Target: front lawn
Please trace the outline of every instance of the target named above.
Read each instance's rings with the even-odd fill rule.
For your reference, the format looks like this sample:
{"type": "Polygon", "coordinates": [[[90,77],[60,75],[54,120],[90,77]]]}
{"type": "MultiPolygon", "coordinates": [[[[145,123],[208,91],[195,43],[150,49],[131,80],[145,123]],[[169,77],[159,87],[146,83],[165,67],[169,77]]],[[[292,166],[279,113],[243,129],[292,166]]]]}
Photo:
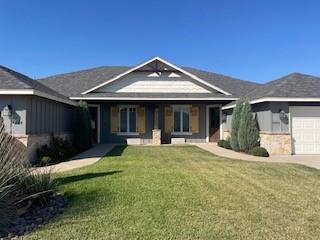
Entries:
{"type": "Polygon", "coordinates": [[[69,195],[70,203],[65,213],[45,227],[27,236],[28,239],[184,239],[319,239],[320,233],[320,171],[296,165],[247,162],[222,159],[193,146],[163,146],[157,147],[145,146],[117,147],[106,157],[93,166],[74,171],[67,174],[57,176],[61,181],[59,189],[69,195]]]}

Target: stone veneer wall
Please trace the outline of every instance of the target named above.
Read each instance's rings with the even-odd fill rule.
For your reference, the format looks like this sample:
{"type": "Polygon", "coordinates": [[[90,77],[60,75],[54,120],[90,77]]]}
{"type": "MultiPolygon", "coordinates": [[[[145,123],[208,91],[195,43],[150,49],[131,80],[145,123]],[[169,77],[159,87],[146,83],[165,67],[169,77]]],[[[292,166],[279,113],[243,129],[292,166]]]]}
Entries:
{"type": "Polygon", "coordinates": [[[289,133],[282,133],[260,132],[260,146],[266,148],[269,153],[272,154],[292,154],[292,149],[291,134],[289,133]]]}
{"type": "MultiPolygon", "coordinates": [[[[291,135],[290,133],[278,133],[264,132],[260,132],[260,146],[266,148],[269,153],[272,154],[292,154],[292,150],[291,135]]],[[[230,131],[224,131],[223,135],[223,139],[226,140],[229,136],[230,138],[230,131]]]]}
{"type": "MultiPolygon", "coordinates": [[[[27,155],[28,153],[27,159],[31,162],[37,161],[36,160],[36,153],[37,149],[41,146],[49,143],[50,141],[50,134],[35,134],[33,135],[12,135],[15,137],[24,144],[27,148],[27,155]]],[[[71,134],[69,133],[57,133],[59,134],[54,134],[54,136],[66,139],[71,137],[71,134]]]]}

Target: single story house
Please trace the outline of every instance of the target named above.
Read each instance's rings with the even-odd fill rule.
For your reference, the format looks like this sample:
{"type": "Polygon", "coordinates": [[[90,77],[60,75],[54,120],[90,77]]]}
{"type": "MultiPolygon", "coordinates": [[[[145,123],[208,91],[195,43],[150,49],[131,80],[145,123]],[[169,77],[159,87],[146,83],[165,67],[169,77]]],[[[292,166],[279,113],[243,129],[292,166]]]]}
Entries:
{"type": "Polygon", "coordinates": [[[71,133],[73,122],[77,120],[73,114],[78,101],[87,101],[92,119],[93,140],[97,143],[153,144],[195,142],[214,142],[229,136],[233,109],[237,99],[245,97],[250,100],[259,125],[262,146],[266,147],[271,154],[320,154],[320,78],[301,74],[293,74],[265,84],[259,84],[192,68],[177,66],[159,57],[156,57],[134,67],[102,67],[48,77],[43,79],[33,80],[26,76],[4,67],[0,67],[0,106],[1,114],[5,120],[8,131],[23,140],[26,145],[38,145],[46,142],[51,133],[63,136],[71,133]]]}

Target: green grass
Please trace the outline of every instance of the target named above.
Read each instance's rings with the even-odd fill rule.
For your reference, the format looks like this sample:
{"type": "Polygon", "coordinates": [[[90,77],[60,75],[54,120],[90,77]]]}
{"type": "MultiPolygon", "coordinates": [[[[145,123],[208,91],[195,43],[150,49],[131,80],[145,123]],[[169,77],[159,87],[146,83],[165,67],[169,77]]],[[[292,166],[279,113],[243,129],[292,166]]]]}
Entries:
{"type": "Polygon", "coordinates": [[[28,239],[184,239],[319,239],[320,233],[320,171],[297,165],[248,162],[223,159],[192,146],[163,146],[159,147],[141,146],[131,147],[117,147],[105,158],[92,166],[57,176],[61,181],[59,189],[70,197],[70,204],[65,213],[41,229],[27,236],[28,239]]]}

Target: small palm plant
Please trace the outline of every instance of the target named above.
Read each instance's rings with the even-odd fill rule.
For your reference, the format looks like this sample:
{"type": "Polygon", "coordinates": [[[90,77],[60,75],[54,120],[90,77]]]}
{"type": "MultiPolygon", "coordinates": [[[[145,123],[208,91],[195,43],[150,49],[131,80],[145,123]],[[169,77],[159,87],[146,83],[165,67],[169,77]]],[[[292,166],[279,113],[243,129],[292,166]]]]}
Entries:
{"type": "Polygon", "coordinates": [[[16,198],[15,191],[15,180],[19,175],[22,169],[22,158],[24,154],[25,149],[20,142],[5,132],[5,127],[2,118],[0,118],[0,217],[0,227],[7,225],[16,216],[15,205],[16,198]]]}
{"type": "Polygon", "coordinates": [[[26,147],[18,140],[6,132],[2,117],[0,119],[0,217],[0,231],[14,220],[21,211],[21,206],[26,205],[31,206],[30,202],[36,199],[45,202],[46,198],[55,191],[56,183],[52,178],[50,172],[32,172],[27,163],[26,158],[26,147]],[[28,201],[28,205],[24,203],[28,201]]]}

